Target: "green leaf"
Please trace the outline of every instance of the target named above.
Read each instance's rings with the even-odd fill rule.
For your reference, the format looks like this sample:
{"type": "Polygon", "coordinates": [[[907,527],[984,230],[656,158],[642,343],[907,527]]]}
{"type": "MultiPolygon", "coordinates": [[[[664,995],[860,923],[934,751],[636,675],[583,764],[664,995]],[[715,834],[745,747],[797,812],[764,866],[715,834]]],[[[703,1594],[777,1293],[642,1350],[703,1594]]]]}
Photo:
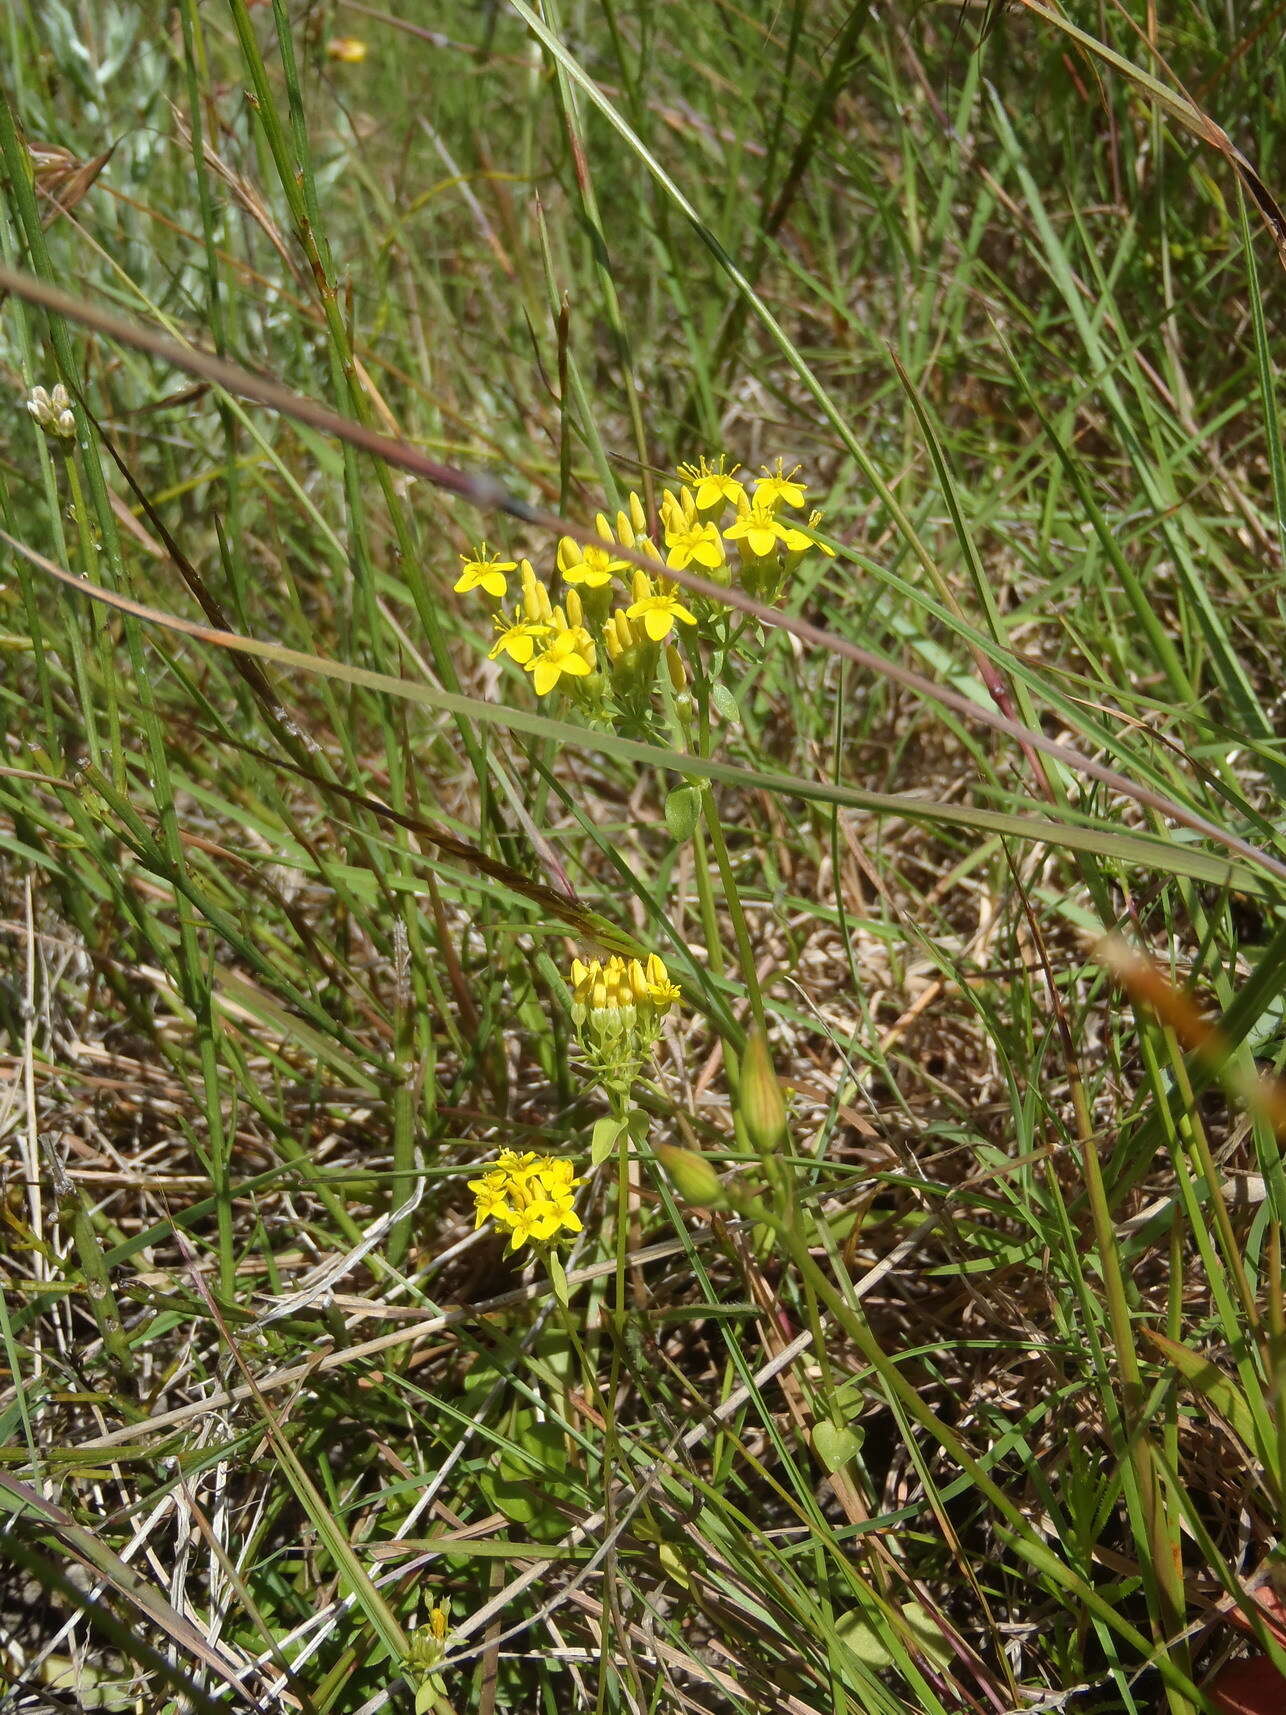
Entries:
{"type": "Polygon", "coordinates": [[[723,683],[715,682],[711,692],[711,700],[717,712],[726,723],[738,726],[742,720],[736,699],[723,683]]]}
{"type": "Polygon", "coordinates": [[[591,1134],[590,1156],[591,1166],[596,1168],[611,1155],[623,1130],[627,1129],[627,1121],[615,1115],[601,1117],[595,1124],[591,1134]]]}
{"type": "Polygon", "coordinates": [[[561,1258],[556,1251],[550,1250],[546,1257],[546,1265],[553,1290],[558,1301],[565,1309],[569,1304],[569,1290],[565,1271],[561,1258]]]}
{"type": "Polygon", "coordinates": [[[860,1450],[864,1439],[863,1431],[844,1425],[838,1425],[828,1420],[822,1420],[813,1427],[811,1436],[813,1447],[828,1472],[835,1472],[855,1457],[860,1450]]]}
{"type": "Polygon", "coordinates": [[[879,1669],[891,1667],[894,1659],[875,1624],[873,1612],[860,1607],[841,1617],[836,1624],[836,1636],[858,1660],[870,1668],[879,1669]]]}

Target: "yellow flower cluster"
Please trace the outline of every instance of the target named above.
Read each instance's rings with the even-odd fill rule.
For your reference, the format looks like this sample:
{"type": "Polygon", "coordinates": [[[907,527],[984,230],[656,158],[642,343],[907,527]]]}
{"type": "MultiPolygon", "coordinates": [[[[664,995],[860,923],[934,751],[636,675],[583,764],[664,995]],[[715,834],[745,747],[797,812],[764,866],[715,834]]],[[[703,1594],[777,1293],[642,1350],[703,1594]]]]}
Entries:
{"type": "Polygon", "coordinates": [[[604,964],[597,960],[586,963],[578,958],[571,964],[573,1004],[589,1013],[601,1013],[618,1018],[641,1007],[650,1008],[662,1015],[681,997],[680,991],[670,978],[664,963],[658,955],[650,954],[645,964],[637,959],[625,960],[615,954],[604,964]]]}
{"type": "Polygon", "coordinates": [[[671,690],[679,695],[689,680],[679,642],[690,651],[699,637],[720,644],[727,607],[694,599],[689,607],[669,571],[688,569],[726,587],[737,576],[746,592],[765,602],[777,600],[788,576],[810,546],[831,553],[815,536],[821,514],[792,519],[806,504],[806,486],[779,461],[754,480],[705,457],[679,469],[680,484],[660,498],[659,546],[651,534],[642,500],[633,492],[612,520],[600,512],[595,519],[598,542],[583,545],[566,536],[559,541],[555,563],[567,591],[557,606],[527,559],[517,562],[489,554],[485,544],[463,561],[455,592],[481,591],[494,605],[497,635],[490,657],[506,656],[530,674],[536,694],[569,694],[591,714],[646,724],[662,655],[671,690]],[[623,547],[655,563],[655,571],[644,571],[619,555],[623,547]],[[513,572],[519,583],[515,608],[505,611],[513,572]]]}
{"type": "Polygon", "coordinates": [[[722,457],[711,464],[703,457],[696,464],[679,466],[682,483],[677,494],[666,492],[662,502],[662,520],[667,551],[667,565],[680,570],[689,566],[716,582],[731,583],[733,574],[729,544],[735,546],[740,580],[747,593],[767,602],[776,601],[791,570],[812,546],[832,558],[834,552],[816,537],[822,514],[814,509],[803,524],[781,514],[802,511],[808,494],[796,468],[787,473],[780,458],[774,467],[762,466],[760,478],[738,477],[738,465],[726,470],[722,457]]]}
{"type": "Polygon", "coordinates": [[[605,962],[574,960],[571,967],[572,1015],[581,1046],[593,1071],[606,1085],[627,1088],[639,1072],[659,1037],[663,1018],[682,996],[659,955],[653,954],[643,961],[612,956],[605,962]]]}
{"type": "Polygon", "coordinates": [[[507,594],[506,572],[520,570],[520,598],[517,614],[512,617],[500,610],[493,619],[498,635],[489,655],[493,659],[504,654],[531,674],[537,695],[544,695],[555,688],[565,676],[574,680],[590,677],[596,666],[596,643],[584,623],[584,606],[576,589],[569,589],[564,604],[554,607],[544,586],[536,577],[530,561],[524,558],[521,563],[467,560],[456,590],[481,586],[499,601],[507,594]]]}
{"type": "Polygon", "coordinates": [[[582,1181],[574,1177],[574,1164],[568,1159],[504,1150],[499,1155],[495,1166],[478,1180],[467,1182],[476,1202],[476,1228],[491,1218],[510,1232],[510,1250],[517,1250],[525,1241],[549,1242],[562,1232],[579,1233],[582,1224],[573,1207],[574,1190],[582,1181]]]}

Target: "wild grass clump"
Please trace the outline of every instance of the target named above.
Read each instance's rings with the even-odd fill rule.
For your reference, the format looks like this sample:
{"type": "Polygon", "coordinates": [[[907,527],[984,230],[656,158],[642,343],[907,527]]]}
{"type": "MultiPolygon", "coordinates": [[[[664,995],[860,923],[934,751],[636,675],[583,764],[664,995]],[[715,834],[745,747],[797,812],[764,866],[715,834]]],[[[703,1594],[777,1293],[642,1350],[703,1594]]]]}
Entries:
{"type": "Polygon", "coordinates": [[[1271,20],[1230,8],[1139,19],[1091,8],[891,17],[870,8],[444,7],[50,4],[9,7],[0,93],[0,548],[0,1141],[3,1145],[0,1668],[6,1709],[375,1711],[1106,1711],[1276,1709],[1282,1682],[1284,897],[1282,611],[1286,502],[1278,375],[1286,73],[1271,20]]]}

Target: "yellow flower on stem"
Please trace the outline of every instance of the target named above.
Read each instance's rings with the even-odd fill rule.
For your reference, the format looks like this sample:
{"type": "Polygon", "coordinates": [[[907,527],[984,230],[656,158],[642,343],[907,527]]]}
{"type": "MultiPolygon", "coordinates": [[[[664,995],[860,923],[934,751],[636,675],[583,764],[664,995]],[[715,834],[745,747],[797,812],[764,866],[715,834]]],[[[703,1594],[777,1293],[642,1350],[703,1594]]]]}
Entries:
{"type": "Polygon", "coordinates": [[[653,953],[648,956],[644,970],[649,1000],[652,1006],[663,1012],[681,999],[681,991],[669,976],[666,966],[659,955],[653,953]]]}
{"type": "Polygon", "coordinates": [[[746,549],[754,559],[764,559],[770,556],[783,535],[783,527],[777,523],[770,507],[756,499],[755,503],[742,510],[735,522],[724,531],[726,540],[744,542],[746,549]]]}
{"type": "Polygon", "coordinates": [[[785,473],[782,458],[777,458],[775,471],[766,466],[761,467],[763,474],[755,483],[754,496],[755,504],[772,510],[783,503],[795,509],[802,508],[806,498],[806,486],[795,479],[801,466],[797,466],[789,473],[785,473]]]}
{"type": "Polygon", "coordinates": [[[531,661],[537,642],[550,635],[554,629],[551,624],[527,621],[509,621],[504,615],[496,614],[494,623],[500,635],[488,653],[490,659],[495,659],[502,654],[506,655],[517,664],[524,667],[531,661]]]}
{"type": "Polygon", "coordinates": [[[336,37],[327,41],[326,50],[328,57],[338,62],[355,64],[364,61],[368,51],[367,44],[364,40],[354,37],[336,37]]]}
{"type": "Polygon", "coordinates": [[[565,583],[573,586],[580,585],[590,590],[607,586],[616,572],[629,570],[629,563],[613,556],[608,546],[582,545],[567,537],[560,541],[557,558],[565,583]]]}
{"type": "Polygon", "coordinates": [[[646,514],[641,500],[637,493],[631,491],[628,496],[626,509],[617,511],[614,533],[605,527],[607,522],[601,513],[596,520],[600,534],[607,540],[613,540],[627,547],[637,547],[654,555],[655,551],[647,540],[647,523],[646,514]]]}
{"type": "Polygon", "coordinates": [[[568,1159],[502,1150],[493,1169],[467,1185],[475,1198],[477,1227],[490,1218],[509,1231],[512,1251],[529,1241],[548,1242],[564,1231],[576,1234],[583,1226],[574,1208],[574,1191],[582,1181],[574,1176],[574,1164],[568,1159]]]}
{"type": "Polygon", "coordinates": [[[693,563],[708,570],[715,570],[725,563],[726,555],[718,531],[713,523],[704,523],[695,520],[690,523],[686,522],[675,529],[667,528],[665,536],[668,551],[666,564],[681,571],[693,563]]]}
{"type": "Polygon", "coordinates": [[[610,1089],[627,1093],[660,1036],[664,1017],[681,996],[659,956],[652,953],[645,962],[613,955],[606,962],[574,960],[571,967],[572,1017],[583,1052],[592,1071],[610,1089]]]}
{"type": "Polygon", "coordinates": [[[624,611],[630,621],[641,621],[648,638],[655,643],[663,642],[674,628],[676,621],[688,624],[696,624],[696,618],[673,594],[653,593],[636,600],[624,611]]]}
{"type": "Polygon", "coordinates": [[[814,510],[809,516],[806,529],[798,526],[780,526],[780,538],[787,552],[793,555],[799,555],[814,547],[828,557],[835,557],[835,550],[812,534],[819,529],[822,519],[822,512],[814,510]]]}
{"type": "Polygon", "coordinates": [[[555,688],[563,677],[582,678],[590,675],[595,665],[595,646],[589,631],[580,625],[563,626],[541,652],[526,664],[526,671],[531,672],[536,693],[542,697],[555,688]]]}
{"type": "Polygon", "coordinates": [[[547,589],[537,578],[530,561],[524,558],[520,564],[520,577],[522,597],[522,610],[527,622],[553,627],[553,609],[547,589]]]}
{"type": "Polygon", "coordinates": [[[678,465],[678,475],[691,487],[697,509],[704,514],[715,514],[727,504],[738,510],[747,500],[745,488],[735,474],[740,467],[736,463],[728,470],[724,469],[725,457],[721,455],[712,466],[703,456],[696,465],[678,465]]]}
{"type": "Polygon", "coordinates": [[[463,594],[479,588],[496,600],[503,600],[507,591],[507,573],[517,569],[517,562],[502,560],[495,556],[488,556],[485,543],[480,546],[475,557],[461,556],[463,570],[453,587],[455,592],[463,594]]]}

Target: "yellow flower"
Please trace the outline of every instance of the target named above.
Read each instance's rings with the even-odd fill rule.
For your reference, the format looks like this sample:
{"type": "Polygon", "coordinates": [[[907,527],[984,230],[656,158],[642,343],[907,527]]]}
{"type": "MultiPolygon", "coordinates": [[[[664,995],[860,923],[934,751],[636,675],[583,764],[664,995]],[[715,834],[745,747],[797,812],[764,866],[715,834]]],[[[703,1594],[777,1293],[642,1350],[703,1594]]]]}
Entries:
{"type": "Polygon", "coordinates": [[[582,585],[589,589],[600,588],[610,583],[615,572],[629,570],[628,562],[612,556],[607,546],[588,545],[583,547],[566,536],[560,542],[558,550],[558,563],[564,579],[570,585],[582,585]]]}
{"type": "Polygon", "coordinates": [[[770,506],[760,502],[757,495],[755,503],[743,509],[735,522],[725,530],[724,535],[728,541],[744,541],[748,552],[756,559],[768,558],[782,538],[784,527],[777,523],[770,506]]]}
{"type": "Polygon", "coordinates": [[[541,652],[526,664],[526,670],[532,673],[536,694],[543,696],[553,689],[563,676],[586,677],[592,672],[595,662],[595,646],[589,631],[580,625],[562,626],[541,652]]]}
{"type": "Polygon", "coordinates": [[[697,465],[678,465],[678,474],[692,489],[696,506],[700,512],[711,514],[730,504],[736,510],[745,504],[747,496],[744,487],[735,474],[740,467],[736,463],[728,470],[724,469],[725,457],[721,454],[712,466],[702,456],[697,465]]]}
{"type": "Polygon", "coordinates": [[[802,508],[806,498],[806,486],[796,479],[800,466],[796,466],[789,474],[785,473],[782,458],[777,458],[775,471],[765,465],[761,467],[763,474],[755,483],[754,497],[756,505],[772,510],[783,503],[793,508],[802,508]]]}
{"type": "Polygon", "coordinates": [[[673,629],[676,621],[688,624],[696,624],[696,618],[673,594],[649,594],[635,601],[625,611],[629,621],[641,620],[648,637],[652,642],[659,643],[665,640],[673,629]]]}
{"type": "Polygon", "coordinates": [[[608,1087],[629,1088],[658,1040],[665,1015],[681,996],[658,955],[653,954],[644,962],[613,955],[606,962],[574,960],[571,967],[572,1017],[583,1051],[592,1070],[608,1087]]]}
{"type": "Polygon", "coordinates": [[[788,553],[800,554],[814,547],[828,557],[835,557],[835,551],[812,534],[820,527],[822,516],[820,511],[814,510],[809,516],[806,530],[796,526],[779,526],[781,540],[788,553]]]}
{"type": "Polygon", "coordinates": [[[693,563],[712,571],[724,563],[726,556],[718,531],[713,523],[694,521],[672,530],[667,528],[665,537],[668,550],[666,564],[681,571],[693,563]]]}
{"type": "MultiPolygon", "coordinates": [[[[660,955],[650,954],[645,965],[637,959],[627,961],[618,955],[612,955],[605,964],[597,960],[586,963],[578,958],[573,960],[570,973],[574,1006],[588,1014],[618,1014],[637,1009],[641,1004],[663,1015],[682,995],[671,979],[660,955]]],[[[607,1019],[599,1019],[599,1026],[606,1027],[607,1019]]]]}
{"type": "Polygon", "coordinates": [[[497,630],[500,634],[488,653],[491,660],[504,653],[517,664],[524,667],[531,661],[538,640],[548,636],[554,628],[551,624],[527,621],[510,622],[504,615],[496,614],[494,622],[497,630]]]}
{"type": "Polygon", "coordinates": [[[326,51],[329,58],[344,63],[361,63],[367,56],[368,49],[366,41],[353,37],[338,37],[327,40],[326,51]]]}
{"type": "Polygon", "coordinates": [[[497,600],[503,600],[507,591],[507,573],[518,568],[516,562],[500,560],[497,556],[488,556],[485,543],[480,546],[475,557],[461,556],[463,571],[453,587],[456,593],[467,593],[479,587],[487,594],[497,600]]]}
{"type": "Polygon", "coordinates": [[[658,954],[649,954],[644,970],[649,1000],[653,1006],[664,1011],[681,999],[681,991],[669,976],[666,966],[658,954]]]}
{"type": "Polygon", "coordinates": [[[529,1241],[547,1242],[563,1231],[573,1233],[583,1230],[573,1205],[575,1188],[583,1181],[576,1178],[571,1160],[502,1150],[494,1167],[478,1180],[467,1182],[474,1195],[477,1215],[475,1227],[492,1218],[509,1231],[512,1251],[529,1241]]]}

